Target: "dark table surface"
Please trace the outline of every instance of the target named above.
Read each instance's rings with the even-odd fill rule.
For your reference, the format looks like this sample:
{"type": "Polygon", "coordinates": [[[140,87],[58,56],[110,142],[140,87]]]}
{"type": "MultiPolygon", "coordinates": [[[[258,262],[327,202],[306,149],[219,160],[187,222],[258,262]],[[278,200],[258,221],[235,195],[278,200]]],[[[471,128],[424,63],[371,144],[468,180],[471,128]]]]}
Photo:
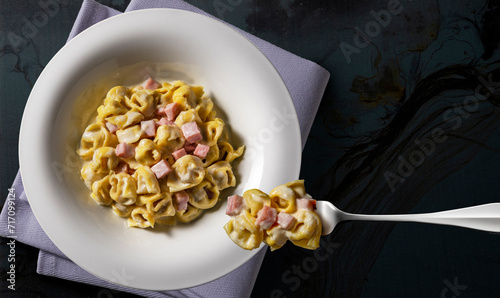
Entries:
{"type": "MultiPolygon", "coordinates": [[[[498,47],[500,34],[500,1],[455,1],[341,0],[333,1],[187,0],[192,4],[234,25],[326,68],[332,74],[303,154],[301,178],[306,180],[306,189],[316,198],[330,200],[346,211],[373,214],[431,212],[499,201],[500,137],[499,125],[500,59],[498,47]]],[[[273,253],[267,253],[252,294],[256,297],[500,297],[500,235],[455,227],[408,223],[348,223],[338,226],[333,234],[322,239],[322,255],[288,245],[273,253]]],[[[35,81],[52,56],[64,45],[82,1],[57,0],[58,12],[47,14],[43,8],[50,0],[0,1],[0,115],[1,199],[2,205],[18,169],[18,136],[24,106],[35,81]],[[35,32],[26,36],[23,27],[39,18],[35,32]]],[[[16,291],[7,290],[7,239],[0,239],[0,297],[129,297],[133,295],[43,276],[36,274],[37,249],[19,244],[16,249],[18,274],[16,291]]],[[[98,2],[123,11],[129,2],[122,0],[102,0],[98,2]]]]}

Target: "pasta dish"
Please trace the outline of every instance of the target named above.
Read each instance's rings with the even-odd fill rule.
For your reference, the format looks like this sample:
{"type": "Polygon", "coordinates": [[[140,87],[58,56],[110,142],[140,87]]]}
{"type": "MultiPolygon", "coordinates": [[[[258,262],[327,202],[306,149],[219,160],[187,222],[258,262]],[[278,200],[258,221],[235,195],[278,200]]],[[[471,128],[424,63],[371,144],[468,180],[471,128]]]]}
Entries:
{"type": "Polygon", "coordinates": [[[131,87],[117,86],[110,89],[97,111],[97,116],[84,130],[77,152],[82,159],[81,177],[91,192],[91,198],[101,205],[110,206],[116,214],[127,219],[129,226],[143,228],[153,227],[157,224],[174,224],[178,222],[186,223],[192,221],[201,215],[204,210],[214,207],[219,200],[220,190],[235,186],[236,182],[231,163],[243,153],[244,147],[234,148],[229,142],[229,137],[223,121],[216,116],[213,101],[204,95],[203,86],[191,86],[181,81],[159,83],[150,77],[144,84],[131,87]]]}

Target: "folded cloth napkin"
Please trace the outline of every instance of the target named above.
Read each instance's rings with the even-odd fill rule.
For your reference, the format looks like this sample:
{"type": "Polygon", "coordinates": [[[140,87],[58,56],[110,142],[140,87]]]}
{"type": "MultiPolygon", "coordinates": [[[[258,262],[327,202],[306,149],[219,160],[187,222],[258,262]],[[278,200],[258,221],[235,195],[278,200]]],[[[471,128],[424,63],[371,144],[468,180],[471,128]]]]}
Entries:
{"type": "MultiPolygon", "coordinates": [[[[24,192],[20,172],[18,172],[8,198],[0,215],[0,237],[12,237],[16,240],[40,249],[37,272],[41,274],[99,286],[149,297],[248,297],[253,287],[266,250],[263,250],[237,269],[214,281],[188,289],[161,292],[140,290],[116,285],[100,279],[87,272],[68,259],[51,241],[40,226],[31,210],[29,203],[24,192]],[[15,231],[9,231],[7,205],[8,200],[14,200],[16,208],[16,220],[15,231]]],[[[329,78],[329,73],[323,68],[312,62],[290,53],[237,28],[234,28],[261,50],[272,63],[282,77],[291,95],[298,115],[303,146],[307,137],[329,78]]],[[[84,0],[80,11],[70,34],[69,40],[87,28],[107,18],[122,13],[91,0],[84,0]]],[[[125,12],[141,9],[154,8],[164,8],[181,9],[213,17],[205,12],[180,0],[132,0],[125,12]]]]}

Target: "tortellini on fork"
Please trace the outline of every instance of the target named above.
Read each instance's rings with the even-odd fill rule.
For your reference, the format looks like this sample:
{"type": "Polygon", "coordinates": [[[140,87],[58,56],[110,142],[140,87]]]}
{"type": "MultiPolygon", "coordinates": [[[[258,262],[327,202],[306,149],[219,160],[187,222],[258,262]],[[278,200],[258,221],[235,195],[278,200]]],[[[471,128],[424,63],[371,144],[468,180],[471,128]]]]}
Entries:
{"type": "Polygon", "coordinates": [[[319,243],[322,230],[320,219],[315,212],[315,201],[305,191],[303,180],[296,180],[276,187],[268,195],[257,189],[246,190],[242,196],[233,195],[228,198],[226,212],[231,218],[224,228],[227,234],[233,242],[244,249],[251,250],[259,247],[262,241],[271,247],[271,251],[281,248],[287,241],[291,241],[294,245],[313,250],[319,247],[319,243]]]}

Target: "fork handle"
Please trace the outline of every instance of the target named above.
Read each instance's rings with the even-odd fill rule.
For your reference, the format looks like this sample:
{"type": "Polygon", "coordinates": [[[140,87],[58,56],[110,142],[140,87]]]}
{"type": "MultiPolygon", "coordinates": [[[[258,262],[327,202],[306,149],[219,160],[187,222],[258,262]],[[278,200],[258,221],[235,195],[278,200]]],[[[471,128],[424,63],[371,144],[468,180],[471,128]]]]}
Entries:
{"type": "Polygon", "coordinates": [[[411,222],[426,223],[455,226],[469,228],[479,230],[495,232],[500,232],[500,203],[492,203],[482,205],[432,213],[392,215],[370,215],[349,213],[342,211],[339,219],[342,221],[350,220],[355,221],[381,221],[404,222],[411,222]]]}

